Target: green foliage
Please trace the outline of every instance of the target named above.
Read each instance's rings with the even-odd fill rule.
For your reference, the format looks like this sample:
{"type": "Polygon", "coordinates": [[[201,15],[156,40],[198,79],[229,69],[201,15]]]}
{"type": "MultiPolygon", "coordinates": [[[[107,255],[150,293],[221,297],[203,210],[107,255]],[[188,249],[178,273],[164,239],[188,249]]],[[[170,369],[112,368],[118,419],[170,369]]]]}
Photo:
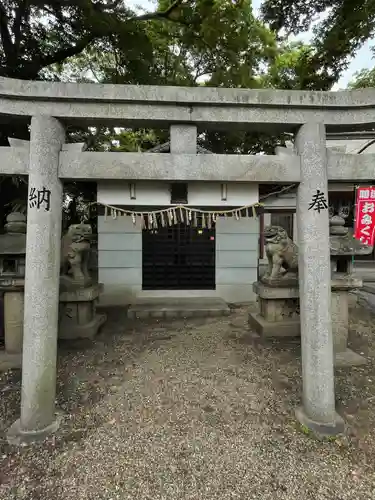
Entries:
{"type": "Polygon", "coordinates": [[[309,436],[311,433],[310,429],[305,425],[303,424],[300,425],[300,430],[304,435],[309,436]]]}
{"type": "MultiPolygon", "coordinates": [[[[252,15],[251,0],[239,0],[235,3],[231,0],[189,0],[182,3],[173,18],[174,22],[167,23],[162,20],[155,19],[147,22],[138,22],[142,30],[144,38],[133,47],[134,43],[131,38],[124,49],[118,39],[102,40],[87,48],[79,55],[67,60],[65,66],[55,65],[47,69],[49,78],[68,80],[167,85],[198,85],[204,80],[206,85],[231,87],[235,86],[255,88],[259,86],[258,76],[266,65],[272,62],[277,53],[276,37],[252,15]],[[145,52],[143,57],[139,51],[145,52]]],[[[159,11],[166,9],[167,2],[159,1],[159,11]]]]}
{"type": "Polygon", "coordinates": [[[279,34],[298,34],[311,28],[317,20],[318,16],[322,15],[322,20],[313,27],[314,36],[312,42],[313,47],[306,62],[306,71],[311,75],[314,71],[319,75],[314,84],[315,90],[329,90],[338,80],[342,72],[347,68],[349,60],[368,38],[373,37],[375,26],[375,2],[371,0],[321,0],[315,1],[307,0],[265,0],[262,6],[263,20],[269,24],[271,28],[279,34]]]}
{"type": "MultiPolygon", "coordinates": [[[[229,87],[244,88],[329,89],[337,75],[331,74],[329,65],[321,71],[318,46],[278,42],[275,33],[253,15],[251,0],[159,0],[156,13],[136,15],[121,0],[47,0],[3,0],[0,4],[0,75],[19,78],[64,81],[134,84],[229,87]]],[[[122,130],[99,126],[95,128],[72,128],[67,131],[69,142],[86,142],[90,151],[145,151],[158,144],[168,140],[168,130],[122,130]]],[[[271,153],[276,145],[284,143],[284,136],[275,137],[245,132],[202,131],[198,142],[215,153],[271,153]]],[[[265,15],[270,22],[274,16],[272,27],[296,25],[299,9],[306,13],[301,18],[299,26],[310,22],[312,13],[326,7],[287,0],[295,14],[295,19],[279,0],[266,0],[265,15]],[[278,5],[282,14],[276,14],[278,5]]],[[[95,197],[95,185],[73,183],[66,186],[74,205],[95,197]]],[[[0,144],[6,144],[8,136],[27,139],[29,134],[27,127],[12,123],[0,128],[0,144]]]]}
{"type": "MultiPolygon", "coordinates": [[[[112,50],[103,50],[100,45],[86,49],[78,56],[69,59],[63,67],[49,67],[50,77],[67,81],[90,81],[122,83],[194,86],[198,85],[224,87],[261,88],[267,86],[279,86],[275,79],[275,70],[272,75],[268,72],[280,54],[274,34],[254,17],[250,0],[241,0],[237,2],[230,0],[218,0],[214,2],[205,0],[184,1],[174,13],[174,22],[166,23],[161,20],[155,20],[144,23],[144,29],[152,48],[152,57],[137,63],[134,70],[129,57],[129,50],[123,52],[119,46],[112,46],[112,50]]],[[[243,133],[205,132],[200,138],[201,144],[215,152],[258,152],[262,150],[272,150],[276,139],[243,133]]],[[[147,131],[141,130],[117,132],[108,130],[97,135],[95,148],[99,150],[108,149],[126,151],[146,150],[155,145],[168,139],[168,133],[164,131],[147,131]]],[[[169,2],[161,0],[158,6],[158,11],[165,11],[169,2]]]]}
{"type": "Polygon", "coordinates": [[[296,90],[315,90],[319,89],[326,84],[325,77],[313,70],[312,69],[312,63],[315,53],[315,49],[310,45],[303,44],[302,42],[296,42],[292,43],[284,43],[280,44],[277,55],[269,69],[268,74],[264,76],[263,86],[277,89],[296,90]]]}
{"type": "Polygon", "coordinates": [[[105,0],[27,0],[5,0],[0,3],[0,29],[1,33],[0,56],[0,76],[28,79],[45,78],[43,71],[51,65],[61,65],[69,58],[82,53],[86,48],[95,46],[97,50],[107,50],[115,46],[128,55],[128,61],[134,63],[138,57],[141,61],[152,59],[152,50],[144,26],[148,19],[169,19],[174,7],[178,5],[182,0],[175,1],[170,9],[137,18],[132,11],[120,0],[109,1],[105,0]]]}
{"type": "Polygon", "coordinates": [[[135,130],[122,130],[113,136],[112,150],[124,152],[129,152],[146,151],[161,143],[168,141],[169,135],[169,130],[160,131],[141,129],[135,130]]]}
{"type": "Polygon", "coordinates": [[[348,88],[352,90],[371,87],[375,87],[375,68],[370,69],[363,69],[355,74],[353,80],[349,83],[348,88]]]}

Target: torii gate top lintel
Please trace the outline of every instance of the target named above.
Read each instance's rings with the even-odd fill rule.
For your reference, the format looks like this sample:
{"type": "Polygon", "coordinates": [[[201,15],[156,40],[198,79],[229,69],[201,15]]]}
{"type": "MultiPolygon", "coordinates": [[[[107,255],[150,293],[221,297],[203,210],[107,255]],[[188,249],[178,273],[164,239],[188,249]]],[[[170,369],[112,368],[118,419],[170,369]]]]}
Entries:
{"type": "Polygon", "coordinates": [[[27,81],[0,77],[0,115],[11,116],[27,119],[38,114],[53,116],[67,123],[84,123],[89,125],[97,122],[114,124],[124,126],[167,126],[172,124],[193,123],[200,128],[225,128],[258,129],[292,131],[305,123],[313,121],[324,123],[328,131],[333,132],[356,130],[368,130],[375,125],[375,89],[367,89],[335,92],[311,91],[296,91],[265,89],[255,90],[226,88],[123,85],[27,81]]]}

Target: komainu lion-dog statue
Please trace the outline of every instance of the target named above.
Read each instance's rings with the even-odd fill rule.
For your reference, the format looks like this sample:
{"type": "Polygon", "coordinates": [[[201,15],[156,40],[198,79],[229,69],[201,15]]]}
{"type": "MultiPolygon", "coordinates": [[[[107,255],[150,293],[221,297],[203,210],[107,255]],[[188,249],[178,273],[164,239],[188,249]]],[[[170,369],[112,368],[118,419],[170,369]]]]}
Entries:
{"type": "Polygon", "coordinates": [[[68,230],[62,238],[61,243],[61,255],[60,278],[67,286],[70,282],[73,285],[86,285],[91,281],[88,266],[90,255],[90,248],[92,236],[92,227],[88,224],[81,223],[69,226],[68,230]]]}
{"type": "Polygon", "coordinates": [[[281,226],[271,226],[266,227],[264,230],[264,235],[265,249],[268,261],[268,268],[262,280],[278,280],[282,279],[289,273],[294,274],[295,279],[298,272],[298,248],[289,237],[286,231],[281,226]]]}

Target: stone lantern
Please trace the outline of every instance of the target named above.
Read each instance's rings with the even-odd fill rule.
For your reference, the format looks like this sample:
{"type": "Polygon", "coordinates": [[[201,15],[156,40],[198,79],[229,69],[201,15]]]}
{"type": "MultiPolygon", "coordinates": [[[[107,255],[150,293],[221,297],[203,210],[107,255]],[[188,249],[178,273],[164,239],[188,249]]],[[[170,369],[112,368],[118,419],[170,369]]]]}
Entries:
{"type": "Polygon", "coordinates": [[[345,221],[343,217],[336,215],[330,218],[330,243],[331,265],[331,280],[332,326],[335,360],[335,366],[352,366],[365,364],[366,360],[363,357],[349,349],[347,346],[349,327],[349,294],[350,292],[363,286],[362,280],[357,278],[352,274],[353,270],[353,257],[357,255],[368,255],[373,251],[373,247],[365,245],[353,238],[353,233],[351,229],[344,227],[345,221]]]}
{"type": "Polygon", "coordinates": [[[5,351],[0,353],[0,370],[6,370],[10,368],[17,368],[21,366],[21,359],[23,336],[24,292],[25,265],[26,243],[26,218],[22,213],[14,212],[7,216],[7,222],[5,226],[5,234],[0,235],[0,291],[3,296],[4,329],[5,351]]]}

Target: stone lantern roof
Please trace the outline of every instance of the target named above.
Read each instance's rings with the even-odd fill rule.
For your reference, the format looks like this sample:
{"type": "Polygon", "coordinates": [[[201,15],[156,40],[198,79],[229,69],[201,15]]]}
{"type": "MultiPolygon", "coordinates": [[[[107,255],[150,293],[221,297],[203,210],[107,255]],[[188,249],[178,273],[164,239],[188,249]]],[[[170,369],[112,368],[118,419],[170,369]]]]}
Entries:
{"type": "Polygon", "coordinates": [[[0,255],[26,255],[26,216],[18,212],[13,212],[7,216],[7,223],[5,227],[6,234],[0,235],[0,255]]]}
{"type": "Polygon", "coordinates": [[[349,257],[357,255],[367,255],[371,254],[373,250],[373,246],[365,245],[353,237],[353,229],[344,227],[345,221],[341,216],[334,216],[330,218],[330,252],[331,256],[345,256],[349,257]]]}

